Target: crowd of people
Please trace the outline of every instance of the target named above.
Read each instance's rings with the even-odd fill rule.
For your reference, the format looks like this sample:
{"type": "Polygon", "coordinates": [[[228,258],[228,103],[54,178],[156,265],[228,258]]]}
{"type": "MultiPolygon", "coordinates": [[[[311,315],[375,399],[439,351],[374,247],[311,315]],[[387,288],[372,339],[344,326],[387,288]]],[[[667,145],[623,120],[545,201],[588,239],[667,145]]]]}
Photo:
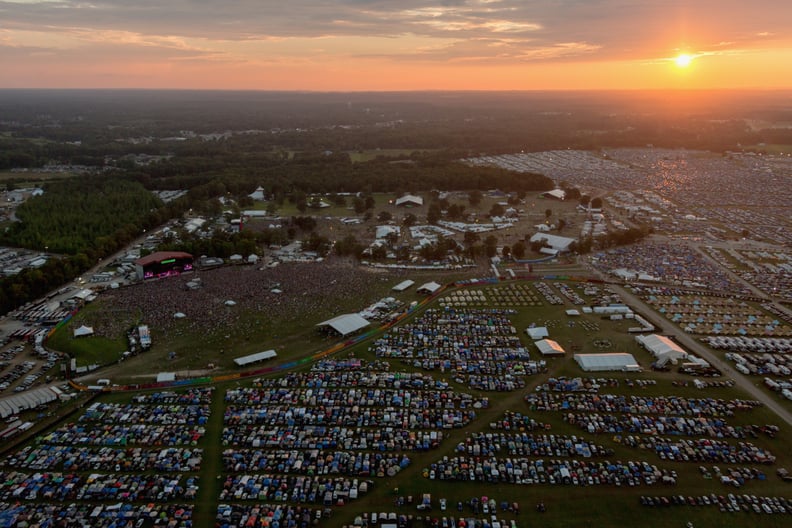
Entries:
{"type": "MultiPolygon", "coordinates": [[[[245,315],[254,311],[260,320],[291,320],[315,317],[316,322],[345,310],[350,299],[360,302],[361,308],[374,299],[367,299],[374,285],[385,279],[380,273],[340,262],[324,261],[321,265],[313,263],[292,263],[271,268],[260,268],[253,266],[230,266],[135,284],[127,287],[106,290],[97,301],[104,307],[86,314],[84,324],[94,327],[95,335],[116,338],[123,335],[130,326],[141,320],[146,322],[159,333],[210,336],[221,330],[232,328],[241,338],[258,336],[259,324],[245,315]],[[200,279],[198,289],[188,289],[186,283],[200,279]],[[184,314],[184,318],[174,319],[176,313],[184,314]],[[231,306],[225,304],[229,300],[235,303],[231,306]]],[[[393,281],[393,276],[389,275],[386,280],[393,281]]]]}

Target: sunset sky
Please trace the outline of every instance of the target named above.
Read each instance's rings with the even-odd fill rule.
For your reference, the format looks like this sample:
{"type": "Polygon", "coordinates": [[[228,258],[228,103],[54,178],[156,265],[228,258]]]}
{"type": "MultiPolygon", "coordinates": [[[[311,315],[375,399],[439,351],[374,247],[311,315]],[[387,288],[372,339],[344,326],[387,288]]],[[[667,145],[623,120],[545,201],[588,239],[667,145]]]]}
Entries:
{"type": "Polygon", "coordinates": [[[792,0],[169,0],[0,0],[0,88],[163,88],[338,91],[385,90],[544,90],[549,89],[792,88],[792,0]],[[675,60],[682,53],[688,60],[675,60]]]}

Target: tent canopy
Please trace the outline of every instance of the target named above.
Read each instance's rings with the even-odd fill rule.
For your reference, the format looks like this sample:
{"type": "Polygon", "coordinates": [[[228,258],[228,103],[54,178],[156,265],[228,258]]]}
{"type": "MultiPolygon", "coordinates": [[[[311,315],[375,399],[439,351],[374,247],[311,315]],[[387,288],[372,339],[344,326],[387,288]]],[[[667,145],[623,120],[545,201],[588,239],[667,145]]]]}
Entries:
{"type": "Polygon", "coordinates": [[[637,365],[635,358],[630,353],[601,353],[597,354],[575,354],[574,358],[581,368],[585,371],[603,371],[607,370],[614,371],[623,371],[637,365]]]}
{"type": "Polygon", "coordinates": [[[439,283],[432,281],[433,282],[428,282],[420,286],[416,291],[420,293],[425,292],[431,294],[436,292],[442,287],[439,283]]]}
{"type": "Polygon", "coordinates": [[[536,347],[542,355],[561,355],[566,354],[564,350],[556,341],[548,339],[542,339],[535,342],[536,347]]]}
{"type": "Polygon", "coordinates": [[[539,327],[534,327],[528,328],[524,331],[534,340],[537,340],[545,338],[549,336],[547,328],[543,326],[539,327]]]}
{"type": "Polygon", "coordinates": [[[369,325],[369,321],[358,314],[344,314],[318,324],[317,326],[329,327],[342,336],[345,336],[355,332],[369,325]]]}
{"type": "Polygon", "coordinates": [[[89,336],[94,334],[94,332],[93,328],[88,326],[82,325],[74,330],[74,337],[78,337],[89,336]]]}
{"type": "Polygon", "coordinates": [[[234,359],[235,364],[239,366],[243,366],[260,361],[273,358],[277,356],[276,350],[269,350],[241,357],[234,359]]]}

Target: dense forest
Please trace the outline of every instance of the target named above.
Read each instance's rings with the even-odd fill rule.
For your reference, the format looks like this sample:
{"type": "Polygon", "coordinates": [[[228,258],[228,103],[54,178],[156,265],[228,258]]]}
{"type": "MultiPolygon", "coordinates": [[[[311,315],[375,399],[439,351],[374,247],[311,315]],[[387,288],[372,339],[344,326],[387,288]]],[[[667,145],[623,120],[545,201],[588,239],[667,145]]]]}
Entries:
{"type": "Polygon", "coordinates": [[[130,175],[149,188],[189,188],[212,181],[221,181],[227,192],[236,195],[247,194],[260,185],[270,194],[283,196],[294,192],[313,193],[325,193],[384,192],[393,193],[427,191],[432,189],[449,190],[483,190],[497,188],[509,191],[539,191],[553,189],[553,181],[542,175],[521,173],[490,167],[474,167],[458,162],[457,157],[447,152],[416,154],[397,160],[383,158],[365,162],[353,162],[346,153],[303,154],[289,159],[276,159],[264,156],[245,156],[229,152],[210,155],[205,158],[198,156],[173,158],[148,167],[130,171],[130,175]]]}
{"type": "Polygon", "coordinates": [[[0,237],[1,244],[72,255],[90,250],[100,254],[106,254],[118,245],[108,240],[118,233],[118,238],[130,240],[140,233],[143,218],[162,205],[161,201],[137,182],[114,178],[104,178],[94,176],[52,182],[47,185],[43,194],[32,197],[16,209],[17,220],[0,237]]]}

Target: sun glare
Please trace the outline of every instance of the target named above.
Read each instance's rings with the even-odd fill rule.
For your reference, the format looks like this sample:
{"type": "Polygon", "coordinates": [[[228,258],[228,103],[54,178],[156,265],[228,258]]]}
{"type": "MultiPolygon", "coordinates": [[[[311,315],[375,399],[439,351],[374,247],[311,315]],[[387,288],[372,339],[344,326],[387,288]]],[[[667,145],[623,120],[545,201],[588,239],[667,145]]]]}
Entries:
{"type": "Polygon", "coordinates": [[[691,63],[693,59],[692,55],[686,54],[679,54],[674,60],[677,67],[684,68],[688,67],[691,63]]]}

